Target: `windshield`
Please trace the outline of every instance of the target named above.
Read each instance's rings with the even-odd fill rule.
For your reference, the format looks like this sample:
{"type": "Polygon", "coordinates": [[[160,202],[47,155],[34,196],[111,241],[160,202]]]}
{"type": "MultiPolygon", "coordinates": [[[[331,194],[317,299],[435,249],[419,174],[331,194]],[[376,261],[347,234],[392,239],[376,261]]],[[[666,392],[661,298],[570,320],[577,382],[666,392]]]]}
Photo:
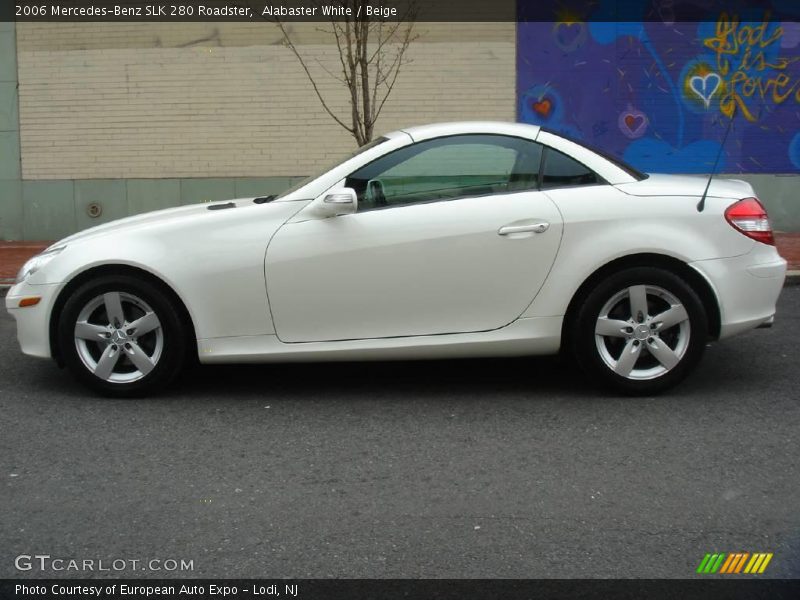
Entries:
{"type": "Polygon", "coordinates": [[[314,174],[303,179],[278,195],[276,199],[279,199],[299,189],[325,173],[368,150],[377,146],[382,143],[386,142],[390,138],[384,137],[380,137],[358,148],[353,152],[324,169],[314,174]]]}

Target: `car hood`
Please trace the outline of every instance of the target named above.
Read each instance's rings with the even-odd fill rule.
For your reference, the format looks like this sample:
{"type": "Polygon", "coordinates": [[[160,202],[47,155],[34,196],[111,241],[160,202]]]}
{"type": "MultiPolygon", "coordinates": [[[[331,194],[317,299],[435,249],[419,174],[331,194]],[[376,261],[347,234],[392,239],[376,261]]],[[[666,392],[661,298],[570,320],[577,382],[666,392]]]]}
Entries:
{"type": "Polygon", "coordinates": [[[196,223],[205,222],[209,220],[228,220],[232,217],[250,218],[252,211],[258,211],[260,215],[268,216],[271,212],[281,212],[275,208],[279,205],[285,206],[285,202],[257,204],[253,203],[252,197],[195,204],[149,212],[116,220],[81,231],[56,242],[52,247],[85,241],[102,236],[132,232],[141,228],[166,225],[178,228],[189,227],[196,223]],[[222,207],[217,210],[212,207],[222,207]]]}
{"type": "MultiPolygon", "coordinates": [[[[708,176],[702,176],[659,174],[649,174],[647,178],[640,181],[616,185],[617,188],[631,195],[640,196],[689,196],[698,197],[702,196],[708,183],[708,176]]],[[[755,196],[754,190],[751,185],[745,181],[733,179],[721,179],[714,177],[708,191],[709,197],[738,199],[755,196]]]]}

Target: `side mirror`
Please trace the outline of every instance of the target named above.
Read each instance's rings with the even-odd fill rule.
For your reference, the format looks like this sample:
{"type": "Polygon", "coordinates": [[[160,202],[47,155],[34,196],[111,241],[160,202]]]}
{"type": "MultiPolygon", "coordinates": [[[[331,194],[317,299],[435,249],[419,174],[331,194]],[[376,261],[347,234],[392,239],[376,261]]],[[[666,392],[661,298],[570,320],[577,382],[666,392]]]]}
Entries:
{"type": "Polygon", "coordinates": [[[358,201],[357,195],[354,189],[350,188],[342,188],[326,194],[321,200],[317,200],[314,212],[319,216],[324,218],[350,214],[357,212],[358,201]]]}

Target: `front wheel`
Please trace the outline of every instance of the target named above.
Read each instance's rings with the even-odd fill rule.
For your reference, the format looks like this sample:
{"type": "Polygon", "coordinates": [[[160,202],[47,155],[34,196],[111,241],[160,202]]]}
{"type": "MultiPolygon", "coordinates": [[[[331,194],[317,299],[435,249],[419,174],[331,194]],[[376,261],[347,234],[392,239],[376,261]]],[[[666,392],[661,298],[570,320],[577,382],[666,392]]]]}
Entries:
{"type": "Polygon", "coordinates": [[[147,394],[164,386],[176,376],[183,366],[186,354],[186,337],[180,316],[172,300],[158,287],[136,276],[102,276],[81,286],[67,299],[58,324],[59,345],[66,365],[81,382],[103,395],[123,397],[147,394]]]}
{"type": "Polygon", "coordinates": [[[620,271],[606,278],[586,295],[571,329],[571,345],[578,363],[591,378],[630,395],[646,395],[659,393],[681,382],[700,361],[708,336],[708,321],[702,302],[690,286],[674,273],[660,268],[636,267],[620,271]]]}

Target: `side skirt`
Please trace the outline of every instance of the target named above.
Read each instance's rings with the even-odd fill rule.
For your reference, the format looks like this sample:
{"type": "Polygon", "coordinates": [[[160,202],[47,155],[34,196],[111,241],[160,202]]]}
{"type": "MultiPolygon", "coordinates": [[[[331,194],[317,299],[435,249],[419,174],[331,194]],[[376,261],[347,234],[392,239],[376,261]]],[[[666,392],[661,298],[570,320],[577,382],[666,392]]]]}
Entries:
{"type": "Polygon", "coordinates": [[[274,335],[244,336],[203,339],[198,340],[199,359],[203,363],[238,363],[332,361],[389,360],[409,360],[493,356],[514,356],[555,354],[559,350],[563,316],[553,317],[537,317],[520,319],[500,329],[484,332],[355,340],[317,342],[283,343],[274,335]]]}

